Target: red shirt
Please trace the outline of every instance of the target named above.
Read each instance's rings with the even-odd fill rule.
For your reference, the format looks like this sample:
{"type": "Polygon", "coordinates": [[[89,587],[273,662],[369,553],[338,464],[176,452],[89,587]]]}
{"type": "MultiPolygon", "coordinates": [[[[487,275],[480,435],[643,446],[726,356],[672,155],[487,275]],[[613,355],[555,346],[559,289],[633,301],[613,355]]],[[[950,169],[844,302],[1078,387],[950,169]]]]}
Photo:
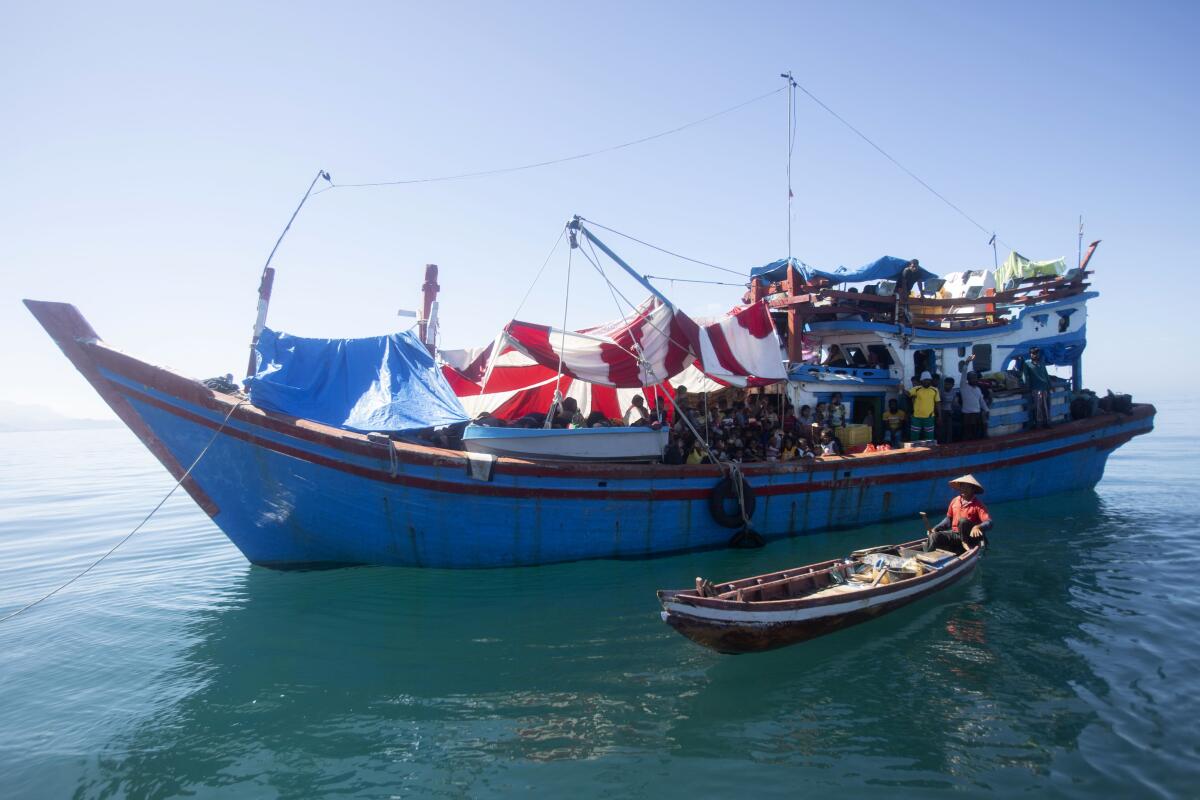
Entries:
{"type": "Polygon", "coordinates": [[[952,528],[957,528],[961,521],[966,520],[973,526],[990,521],[990,517],[986,508],[978,498],[967,501],[960,495],[951,501],[948,508],[947,515],[951,522],[952,528]]]}

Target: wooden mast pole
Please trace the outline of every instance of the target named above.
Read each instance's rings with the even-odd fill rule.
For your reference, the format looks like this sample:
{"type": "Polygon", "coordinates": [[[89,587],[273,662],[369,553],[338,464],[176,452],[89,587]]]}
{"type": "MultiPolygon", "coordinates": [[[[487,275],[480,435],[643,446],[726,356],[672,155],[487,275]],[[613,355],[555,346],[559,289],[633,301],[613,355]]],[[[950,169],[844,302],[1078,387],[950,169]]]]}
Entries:
{"type": "MultiPolygon", "coordinates": [[[[422,286],[423,297],[422,312],[418,325],[420,338],[432,355],[435,351],[437,345],[430,335],[431,317],[440,287],[437,282],[438,274],[438,266],[434,264],[426,264],[424,282],[422,286]]],[[[432,326],[436,334],[436,321],[432,326]]]]}
{"type": "Polygon", "coordinates": [[[283,240],[300,211],[312,192],[318,180],[323,179],[333,186],[329,173],[322,169],[318,171],[276,242],[265,262],[260,282],[257,312],[249,349],[249,356],[246,377],[251,378],[256,373],[256,350],[262,331],[265,326],[275,271],[270,265],[283,240]]]}

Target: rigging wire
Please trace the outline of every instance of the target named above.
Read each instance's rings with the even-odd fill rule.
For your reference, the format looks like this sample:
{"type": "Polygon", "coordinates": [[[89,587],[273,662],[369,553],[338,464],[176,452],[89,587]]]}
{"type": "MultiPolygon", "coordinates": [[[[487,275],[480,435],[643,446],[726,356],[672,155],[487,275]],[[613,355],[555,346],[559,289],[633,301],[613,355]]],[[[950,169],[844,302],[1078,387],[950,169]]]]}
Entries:
{"type": "Polygon", "coordinates": [[[335,184],[321,190],[319,194],[334,188],[359,188],[441,182],[490,176],[550,166],[588,158],[628,148],[678,133],[731,113],[775,95],[787,87],[781,87],[703,117],[666,130],[623,143],[595,150],[564,157],[515,166],[430,177],[371,182],[335,184]]]}
{"type": "Polygon", "coordinates": [[[647,279],[671,281],[673,283],[678,282],[713,285],[732,286],[744,288],[748,285],[748,282],[738,283],[723,281],[717,281],[698,279],[681,278],[670,276],[657,276],[649,274],[642,276],[647,279]]]}
{"type": "Polygon", "coordinates": [[[663,253],[685,261],[743,277],[746,271],[732,269],[685,256],[652,244],[589,219],[580,216],[581,221],[587,222],[593,226],[605,230],[629,240],[663,253]]]}
{"type": "Polygon", "coordinates": [[[537,283],[563,239],[567,231],[565,224],[558,237],[525,293],[511,319],[518,319],[520,312],[530,296],[537,283]]]}
{"type": "Polygon", "coordinates": [[[561,382],[563,371],[563,364],[567,331],[567,323],[574,247],[568,250],[568,260],[566,280],[566,286],[564,294],[564,305],[562,331],[560,342],[558,365],[555,386],[554,398],[544,424],[544,428],[550,428],[554,417],[562,405],[561,382]]]}
{"type": "Polygon", "coordinates": [[[795,90],[797,86],[791,71],[779,75],[787,80],[789,111],[787,175],[788,200],[787,207],[787,249],[788,265],[792,263],[792,228],[793,216],[792,209],[794,196],[792,178],[792,164],[796,132],[795,90]]]}
{"type": "MultiPolygon", "coordinates": [[[[973,225],[989,236],[995,235],[990,229],[984,226],[918,176],[835,111],[802,85],[796,83],[796,87],[822,108],[910,177],[973,225]]],[[[1010,249],[1014,249],[1001,239],[997,239],[1002,245],[1010,249]]]]}
{"type": "MultiPolygon", "coordinates": [[[[525,304],[567,232],[567,226],[564,225],[553,245],[510,319],[516,320],[525,304]]],[[[488,365],[480,386],[480,395],[486,393],[486,388],[492,374],[493,365],[500,354],[502,334],[493,340],[492,351],[489,356],[488,365]]]]}
{"type": "Polygon", "coordinates": [[[248,399],[241,399],[231,408],[204,447],[167,493],[158,503],[129,533],[83,570],[67,581],[43,596],[0,618],[0,623],[5,622],[44,602],[71,585],[94,569],[134,536],[154,515],[178,489],[196,467],[225,428],[231,417],[238,407],[246,403],[248,399]]]}

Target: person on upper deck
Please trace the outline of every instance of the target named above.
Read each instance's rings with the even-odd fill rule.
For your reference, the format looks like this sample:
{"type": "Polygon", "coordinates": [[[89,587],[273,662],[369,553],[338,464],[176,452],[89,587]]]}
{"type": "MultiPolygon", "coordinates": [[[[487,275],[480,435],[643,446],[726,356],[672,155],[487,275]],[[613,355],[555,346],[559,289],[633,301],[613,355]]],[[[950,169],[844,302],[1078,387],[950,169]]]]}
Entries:
{"type": "Polygon", "coordinates": [[[909,391],[913,407],[910,426],[910,439],[914,442],[923,441],[928,442],[934,440],[935,426],[935,417],[940,396],[938,390],[932,385],[933,381],[932,374],[927,371],[920,374],[920,386],[915,387],[909,391]]]}
{"type": "Polygon", "coordinates": [[[971,474],[950,481],[948,485],[960,493],[950,503],[945,518],[929,532],[925,550],[941,549],[960,554],[973,547],[987,544],[987,532],[992,528],[992,521],[986,507],[978,498],[984,491],[983,487],[971,474]]]}
{"type": "Polygon", "coordinates": [[[918,259],[912,259],[903,269],[897,281],[896,290],[896,295],[901,298],[901,302],[906,302],[914,286],[921,282],[921,268],[918,259]]]}
{"type": "Polygon", "coordinates": [[[1042,360],[1041,348],[1035,346],[1030,348],[1029,359],[1022,365],[1022,379],[1031,394],[1031,420],[1035,428],[1050,426],[1050,418],[1049,403],[1051,384],[1045,365],[1042,360]]]}

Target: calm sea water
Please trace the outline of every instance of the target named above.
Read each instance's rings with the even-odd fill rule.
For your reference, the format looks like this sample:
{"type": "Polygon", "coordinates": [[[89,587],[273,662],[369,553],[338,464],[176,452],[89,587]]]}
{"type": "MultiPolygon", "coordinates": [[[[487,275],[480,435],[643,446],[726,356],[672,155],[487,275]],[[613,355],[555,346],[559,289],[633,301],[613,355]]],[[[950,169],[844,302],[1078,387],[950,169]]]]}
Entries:
{"type": "MultiPolygon", "coordinates": [[[[696,574],[718,580],[803,563],[916,533],[918,524],[890,524],[772,544],[761,551],[724,551],[638,562],[591,562],[543,568],[476,572],[367,568],[287,574],[251,567],[182,493],[108,562],[48,602],[0,626],[0,797],[486,797],[510,795],[698,797],[880,791],[890,796],[944,792],[1077,796],[1200,797],[1200,459],[1196,404],[1161,404],[1157,430],[1118,451],[1096,491],[992,507],[1000,523],[981,571],[966,584],[869,624],[784,650],[754,656],[722,657],[689,643],[660,622],[653,590],[690,584],[696,574]]],[[[71,576],[131,529],[172,484],[165,472],[125,429],[0,435],[0,613],[10,611],[71,576]]]]}

